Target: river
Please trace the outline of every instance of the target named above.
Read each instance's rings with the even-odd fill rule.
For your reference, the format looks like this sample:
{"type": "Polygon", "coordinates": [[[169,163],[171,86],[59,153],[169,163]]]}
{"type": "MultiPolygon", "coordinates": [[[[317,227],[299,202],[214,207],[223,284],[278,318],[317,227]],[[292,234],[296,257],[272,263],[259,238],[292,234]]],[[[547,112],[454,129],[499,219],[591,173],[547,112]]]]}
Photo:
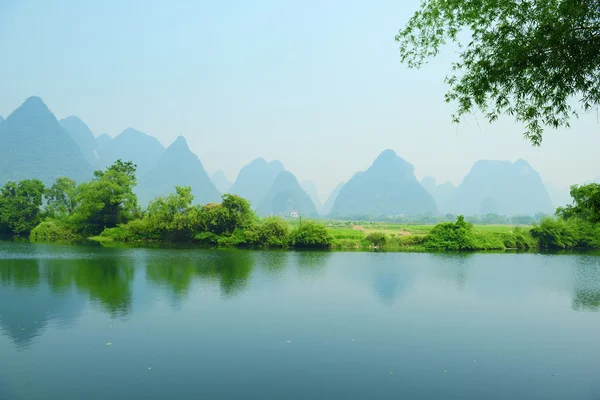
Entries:
{"type": "Polygon", "coordinates": [[[465,254],[297,252],[179,249],[129,249],[0,242],[0,400],[42,399],[406,399],[600,399],[600,256],[591,254],[465,254]]]}

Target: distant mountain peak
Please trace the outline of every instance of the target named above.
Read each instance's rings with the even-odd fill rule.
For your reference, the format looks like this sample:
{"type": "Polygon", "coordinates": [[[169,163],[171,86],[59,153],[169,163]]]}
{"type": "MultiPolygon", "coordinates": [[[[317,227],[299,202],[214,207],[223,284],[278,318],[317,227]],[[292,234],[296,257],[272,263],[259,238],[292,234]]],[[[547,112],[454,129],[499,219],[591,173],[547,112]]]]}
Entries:
{"type": "Polygon", "coordinates": [[[351,217],[360,215],[383,216],[393,216],[403,214],[424,214],[436,212],[436,204],[430,195],[416,179],[413,166],[400,157],[394,151],[387,149],[380,154],[366,171],[357,173],[343,186],[338,195],[331,211],[334,216],[351,217]]]}
{"type": "Polygon", "coordinates": [[[412,174],[414,170],[413,165],[409,163],[401,157],[397,155],[394,151],[390,149],[386,149],[376,158],[371,167],[372,168],[396,168],[401,169],[405,171],[410,174],[412,174]]]}
{"type": "Polygon", "coordinates": [[[47,109],[48,108],[44,102],[40,97],[36,96],[31,96],[25,100],[21,107],[42,107],[47,109]]]}
{"type": "Polygon", "coordinates": [[[284,171],[284,167],[282,163],[276,160],[268,162],[264,158],[260,157],[255,159],[241,169],[234,183],[230,188],[230,192],[241,196],[249,200],[253,207],[257,206],[269,192],[275,180],[282,171],[284,171]]]}
{"type": "Polygon", "coordinates": [[[398,157],[395,151],[391,149],[384,149],[386,150],[382,151],[376,159],[375,161],[379,161],[391,159],[398,157]]]}
{"type": "Polygon", "coordinates": [[[273,182],[272,186],[265,197],[260,203],[257,208],[258,213],[262,215],[277,215],[288,216],[293,211],[297,212],[301,215],[317,217],[318,213],[310,197],[300,186],[295,176],[290,172],[285,170],[280,172],[273,182]]]}
{"type": "Polygon", "coordinates": [[[167,150],[172,149],[179,149],[177,148],[185,149],[189,150],[189,146],[185,137],[180,135],[176,139],[167,149],[167,150]]]}
{"type": "Polygon", "coordinates": [[[27,99],[21,106],[11,113],[0,126],[0,148],[2,152],[0,159],[0,184],[8,180],[16,180],[38,178],[48,185],[52,183],[58,176],[66,176],[79,181],[91,177],[92,169],[77,144],[61,126],[54,115],[40,98],[35,96],[27,99]]]}

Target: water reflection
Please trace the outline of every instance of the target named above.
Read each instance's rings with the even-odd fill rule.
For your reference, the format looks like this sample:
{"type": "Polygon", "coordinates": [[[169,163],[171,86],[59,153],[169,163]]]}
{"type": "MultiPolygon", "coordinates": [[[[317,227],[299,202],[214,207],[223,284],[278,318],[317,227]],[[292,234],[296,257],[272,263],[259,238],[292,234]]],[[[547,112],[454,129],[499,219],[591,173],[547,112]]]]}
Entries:
{"type": "Polygon", "coordinates": [[[571,290],[571,308],[577,311],[600,312],[600,257],[587,255],[546,257],[534,255],[396,254],[309,252],[259,252],[235,250],[105,249],[0,243],[0,328],[18,347],[25,348],[53,321],[65,326],[78,318],[86,304],[91,304],[112,318],[127,318],[142,298],[151,305],[157,300],[153,290],[165,290],[179,306],[188,299],[192,287],[216,286],[225,300],[236,297],[253,287],[252,280],[271,280],[283,285],[297,279],[318,280],[334,288],[337,280],[346,279],[349,274],[355,276],[361,285],[366,285],[384,305],[392,306],[399,296],[418,284],[428,286],[432,275],[453,283],[459,293],[471,284],[474,289],[472,296],[496,288],[499,296],[506,296],[512,287],[531,293],[538,290],[541,285],[550,292],[558,290],[557,279],[565,283],[559,290],[571,290]],[[522,263],[527,274],[517,275],[515,267],[509,263],[522,263]],[[540,274],[549,274],[555,280],[539,280],[540,274]],[[552,268],[540,269],[544,263],[550,263],[552,268]],[[505,286],[498,287],[498,277],[505,286]],[[332,270],[339,275],[329,275],[332,270]]]}
{"type": "Polygon", "coordinates": [[[470,261],[475,254],[469,253],[434,253],[429,255],[432,261],[440,267],[436,269],[437,275],[445,279],[455,283],[457,289],[460,291],[464,290],[467,285],[470,261]]]}
{"type": "Polygon", "coordinates": [[[35,338],[41,335],[50,322],[54,320],[61,326],[68,326],[80,315],[84,304],[72,290],[63,290],[59,294],[44,279],[37,260],[7,260],[0,262],[0,330],[13,341],[18,348],[25,349],[33,342],[35,338]]]}
{"type": "Polygon", "coordinates": [[[600,257],[596,256],[579,256],[574,271],[574,283],[572,309],[578,311],[591,311],[596,312],[600,311],[600,257]]]}

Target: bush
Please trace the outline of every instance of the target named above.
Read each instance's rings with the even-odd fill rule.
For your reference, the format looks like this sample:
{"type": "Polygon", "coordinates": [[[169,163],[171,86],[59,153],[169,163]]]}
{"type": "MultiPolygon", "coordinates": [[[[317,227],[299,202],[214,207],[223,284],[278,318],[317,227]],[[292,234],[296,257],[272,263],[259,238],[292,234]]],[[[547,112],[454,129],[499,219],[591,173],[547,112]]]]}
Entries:
{"type": "Polygon", "coordinates": [[[366,240],[373,246],[380,247],[384,247],[388,242],[388,237],[386,234],[379,232],[374,232],[369,234],[368,234],[365,239],[366,240]]]}
{"type": "Polygon", "coordinates": [[[478,250],[476,237],[473,231],[472,224],[465,221],[463,216],[458,216],[455,223],[450,222],[438,224],[430,231],[423,243],[425,248],[432,250],[449,250],[453,251],[466,250],[478,250]]]}
{"type": "Polygon", "coordinates": [[[540,247],[551,249],[586,248],[600,248],[600,225],[577,219],[561,220],[563,219],[556,220],[552,218],[544,218],[539,225],[533,227],[530,232],[532,236],[538,240],[540,247]]]}
{"type": "Polygon", "coordinates": [[[294,247],[301,248],[329,248],[333,242],[333,237],[325,226],[312,221],[299,225],[291,234],[291,243],[294,247]]]}
{"type": "Polygon", "coordinates": [[[65,241],[75,240],[79,238],[73,231],[63,224],[53,220],[47,220],[39,224],[31,231],[30,236],[31,241],[56,241],[67,240],[65,241]]]}
{"type": "Polygon", "coordinates": [[[257,224],[252,225],[249,229],[244,232],[244,239],[246,244],[253,246],[269,248],[284,248],[288,246],[290,241],[290,228],[288,223],[279,217],[267,217],[257,224]]]}

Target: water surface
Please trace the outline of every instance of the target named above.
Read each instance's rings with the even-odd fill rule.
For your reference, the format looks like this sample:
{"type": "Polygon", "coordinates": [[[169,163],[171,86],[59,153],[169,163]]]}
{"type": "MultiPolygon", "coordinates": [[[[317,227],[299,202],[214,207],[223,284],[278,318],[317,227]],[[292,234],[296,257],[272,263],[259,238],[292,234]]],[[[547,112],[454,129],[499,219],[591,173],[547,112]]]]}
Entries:
{"type": "Polygon", "coordinates": [[[462,255],[393,253],[265,252],[226,250],[124,249],[0,242],[0,399],[274,399],[600,399],[600,257],[595,255],[483,254],[462,255]]]}

